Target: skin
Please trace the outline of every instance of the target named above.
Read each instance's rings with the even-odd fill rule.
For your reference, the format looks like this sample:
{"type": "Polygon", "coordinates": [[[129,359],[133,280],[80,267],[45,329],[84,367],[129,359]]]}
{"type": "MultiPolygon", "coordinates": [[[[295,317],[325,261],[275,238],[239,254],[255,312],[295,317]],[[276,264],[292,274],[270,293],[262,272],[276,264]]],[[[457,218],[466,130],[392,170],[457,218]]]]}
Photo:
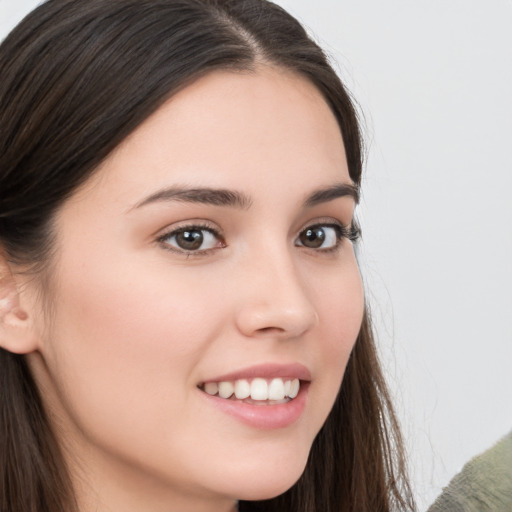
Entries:
{"type": "Polygon", "coordinates": [[[351,225],[355,203],[348,195],[305,208],[304,201],[316,189],[350,181],[340,130],[326,103],[312,84],[286,71],[262,66],[252,73],[213,72],[173,96],[114,151],[90,180],[65,203],[55,219],[57,243],[43,311],[33,283],[27,281],[22,299],[33,325],[34,349],[27,357],[63,445],[77,489],[81,512],[102,511],[202,512],[235,510],[237,499],[263,499],[285,492],[301,475],[312,443],[332,407],[363,316],[363,290],[351,241],[343,237],[333,250],[305,247],[296,240],[307,226],[336,223],[351,225]],[[249,366],[270,363],[302,363],[312,375],[305,410],[298,420],[285,428],[261,429],[245,424],[206,402],[198,383],[249,366]],[[244,206],[221,206],[172,200],[141,203],[159,190],[176,186],[233,189],[249,199],[244,206]],[[220,232],[221,238],[209,237],[210,248],[189,255],[177,248],[175,239],[161,237],[174,229],[198,222],[220,232]]]}

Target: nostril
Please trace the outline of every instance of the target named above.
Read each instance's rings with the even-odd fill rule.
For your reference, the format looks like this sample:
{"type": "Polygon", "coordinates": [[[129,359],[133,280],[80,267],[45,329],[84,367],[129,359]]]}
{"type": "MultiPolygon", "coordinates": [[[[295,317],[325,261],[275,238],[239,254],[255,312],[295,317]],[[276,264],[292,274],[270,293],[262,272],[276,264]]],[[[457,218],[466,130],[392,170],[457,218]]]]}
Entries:
{"type": "Polygon", "coordinates": [[[284,330],[283,328],[275,327],[266,327],[258,329],[258,332],[263,334],[268,333],[279,332],[277,333],[284,332],[284,330]]]}

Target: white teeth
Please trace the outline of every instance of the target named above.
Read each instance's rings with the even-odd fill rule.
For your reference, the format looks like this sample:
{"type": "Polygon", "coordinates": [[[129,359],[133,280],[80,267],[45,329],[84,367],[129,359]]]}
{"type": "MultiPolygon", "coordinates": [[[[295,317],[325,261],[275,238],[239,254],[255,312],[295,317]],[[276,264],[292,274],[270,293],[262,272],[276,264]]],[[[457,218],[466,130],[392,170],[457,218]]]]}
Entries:
{"type": "Polygon", "coordinates": [[[235,383],[235,395],[237,399],[243,399],[248,398],[251,394],[251,384],[246,380],[237,380],[235,383]]]}
{"type": "Polygon", "coordinates": [[[205,392],[211,395],[216,395],[218,392],[218,387],[217,383],[213,382],[208,382],[210,383],[206,383],[204,387],[205,392]]]}
{"type": "Polygon", "coordinates": [[[291,386],[289,394],[290,399],[291,398],[295,398],[297,395],[299,391],[300,387],[300,381],[297,379],[295,379],[291,381],[291,386]]]}
{"type": "Polygon", "coordinates": [[[274,378],[271,382],[268,388],[268,400],[283,400],[285,397],[285,387],[282,379],[278,378],[274,378]]]}
{"type": "Polygon", "coordinates": [[[256,400],[268,400],[268,385],[265,379],[257,378],[252,380],[251,387],[251,399],[256,400]]]}
{"type": "Polygon", "coordinates": [[[251,381],[244,379],[234,381],[210,382],[204,384],[204,391],[210,395],[217,395],[223,399],[235,398],[240,400],[244,400],[250,397],[252,400],[263,401],[281,401],[287,398],[293,399],[297,396],[300,389],[300,383],[299,379],[284,380],[281,378],[276,378],[269,380],[262,378],[256,378],[251,381]]]}
{"type": "Polygon", "coordinates": [[[222,398],[230,398],[234,391],[234,387],[232,382],[228,382],[224,381],[225,382],[221,382],[218,384],[219,390],[219,396],[222,398]]]}

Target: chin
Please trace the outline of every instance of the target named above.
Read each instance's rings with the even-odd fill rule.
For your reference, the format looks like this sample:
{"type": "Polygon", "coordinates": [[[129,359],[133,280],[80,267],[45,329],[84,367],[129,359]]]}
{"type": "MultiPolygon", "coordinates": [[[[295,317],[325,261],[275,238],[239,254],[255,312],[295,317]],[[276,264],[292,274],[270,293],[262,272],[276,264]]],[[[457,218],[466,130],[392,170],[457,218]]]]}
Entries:
{"type": "Polygon", "coordinates": [[[307,457],[303,464],[291,463],[283,468],[282,464],[274,470],[255,472],[243,480],[239,477],[237,488],[237,499],[249,501],[259,501],[273,498],[282,494],[291,488],[298,480],[304,471],[307,460],[307,457]]]}

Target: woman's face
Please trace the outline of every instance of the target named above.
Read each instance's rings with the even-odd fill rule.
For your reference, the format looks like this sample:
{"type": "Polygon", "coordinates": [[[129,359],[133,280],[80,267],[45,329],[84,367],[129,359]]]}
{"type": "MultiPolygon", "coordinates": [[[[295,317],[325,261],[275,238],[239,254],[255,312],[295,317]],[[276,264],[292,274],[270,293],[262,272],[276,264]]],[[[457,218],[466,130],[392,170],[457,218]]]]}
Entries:
{"type": "Polygon", "coordinates": [[[38,350],[29,355],[29,361],[64,446],[86,510],[169,510],[169,502],[179,511],[229,510],[236,499],[264,499],[286,491],[302,474],[312,442],[330,412],[361,323],[363,308],[362,285],[349,235],[355,203],[339,127],[324,100],[312,84],[285,71],[262,67],[255,73],[214,72],[174,95],[111,154],[92,179],[64,204],[56,217],[56,251],[46,299],[52,307],[35,320],[40,333],[38,350]]]}

